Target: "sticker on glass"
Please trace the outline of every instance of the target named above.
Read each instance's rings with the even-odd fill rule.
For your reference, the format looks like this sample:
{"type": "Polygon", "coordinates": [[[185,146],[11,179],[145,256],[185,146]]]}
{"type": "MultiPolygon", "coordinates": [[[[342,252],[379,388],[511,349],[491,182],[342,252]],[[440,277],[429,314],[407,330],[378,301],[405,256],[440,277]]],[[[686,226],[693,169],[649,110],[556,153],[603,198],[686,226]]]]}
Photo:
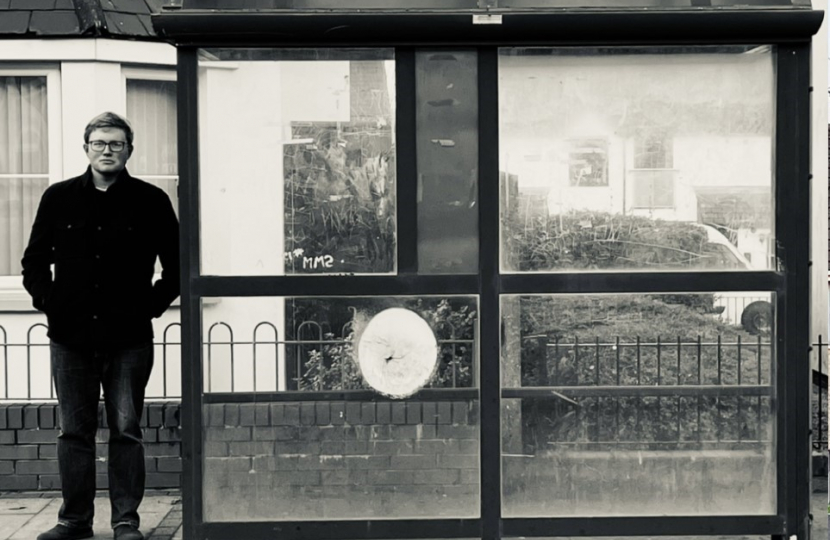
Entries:
{"type": "Polygon", "coordinates": [[[358,345],[358,363],[365,381],[370,387],[383,394],[395,398],[404,398],[412,395],[421,390],[432,378],[438,366],[438,346],[434,333],[426,321],[413,311],[401,308],[389,308],[375,315],[368,323],[360,338],[358,345]]]}

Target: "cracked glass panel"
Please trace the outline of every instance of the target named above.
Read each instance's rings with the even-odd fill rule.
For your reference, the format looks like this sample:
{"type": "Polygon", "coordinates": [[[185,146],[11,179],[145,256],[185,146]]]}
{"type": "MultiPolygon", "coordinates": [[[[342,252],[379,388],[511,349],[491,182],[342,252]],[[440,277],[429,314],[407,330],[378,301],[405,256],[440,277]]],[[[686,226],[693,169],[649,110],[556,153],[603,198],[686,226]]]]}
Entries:
{"type": "Polygon", "coordinates": [[[774,270],[773,154],[774,70],[772,49],[768,47],[581,49],[525,48],[499,50],[499,100],[502,230],[502,272],[721,270],[774,270]]]}
{"type": "Polygon", "coordinates": [[[295,521],[409,518],[474,518],[480,515],[479,419],[477,297],[468,296],[414,297],[301,297],[213,298],[203,302],[203,491],[205,521],[295,521]]]}
{"type": "Polygon", "coordinates": [[[544,295],[502,297],[502,492],[504,517],[647,516],[688,515],[767,515],[776,513],[777,478],[774,354],[774,294],[760,292],[723,292],[694,294],[544,295]]]}

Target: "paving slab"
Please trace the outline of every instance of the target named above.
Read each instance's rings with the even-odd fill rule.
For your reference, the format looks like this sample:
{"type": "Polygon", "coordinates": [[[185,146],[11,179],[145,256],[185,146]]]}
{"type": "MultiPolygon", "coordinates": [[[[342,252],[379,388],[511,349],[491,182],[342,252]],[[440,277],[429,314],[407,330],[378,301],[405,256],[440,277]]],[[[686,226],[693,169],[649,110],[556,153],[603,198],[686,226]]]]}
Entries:
{"type": "MultiPolygon", "coordinates": [[[[57,521],[57,514],[61,504],[61,498],[52,499],[25,499],[25,502],[34,501],[45,501],[46,503],[38,513],[12,517],[19,518],[25,518],[6,525],[6,515],[0,518],[3,524],[0,528],[0,540],[33,540],[38,534],[53,527],[57,521]]],[[[146,534],[156,528],[173,507],[174,502],[179,498],[175,496],[157,496],[146,498],[139,509],[141,517],[141,530],[146,534]]],[[[108,540],[112,538],[112,531],[110,523],[110,506],[109,499],[105,496],[100,496],[95,498],[95,516],[93,522],[94,540],[108,540]]],[[[6,499],[5,502],[16,501],[16,499],[6,499]]]]}
{"type": "Polygon", "coordinates": [[[7,519],[5,516],[14,515],[37,514],[42,510],[50,503],[51,499],[32,499],[0,499],[0,515],[4,516],[2,519],[7,519]]]}
{"type": "Polygon", "coordinates": [[[20,515],[3,515],[0,518],[0,539],[4,540],[10,538],[12,534],[21,529],[31,520],[36,516],[32,514],[22,514],[20,515]]]}
{"type": "MultiPolygon", "coordinates": [[[[53,494],[37,498],[27,494],[20,498],[12,498],[9,493],[4,493],[0,501],[0,540],[33,540],[40,533],[54,526],[61,500],[53,494]]],[[[157,539],[164,540],[170,539],[171,527],[176,526],[171,540],[183,540],[184,532],[181,523],[181,505],[180,494],[173,492],[163,492],[147,495],[140,509],[142,520],[141,530],[149,540],[157,539]]],[[[830,539],[828,535],[828,524],[830,517],[827,513],[828,501],[828,493],[814,493],[811,498],[811,512],[814,517],[811,538],[815,540],[830,539]]],[[[109,499],[103,492],[95,500],[96,515],[94,521],[95,540],[111,540],[109,499]]],[[[674,537],[669,540],[720,540],[712,537],[674,537]]],[[[727,540],[769,540],[769,537],[744,536],[730,538],[727,540]]],[[[664,538],[655,538],[652,540],[667,540],[664,538]]],[[[644,536],[636,540],[647,540],[644,536]]],[[[629,537],[619,540],[633,540],[629,537]]],[[[560,537],[555,540],[566,540],[560,537]]]]}

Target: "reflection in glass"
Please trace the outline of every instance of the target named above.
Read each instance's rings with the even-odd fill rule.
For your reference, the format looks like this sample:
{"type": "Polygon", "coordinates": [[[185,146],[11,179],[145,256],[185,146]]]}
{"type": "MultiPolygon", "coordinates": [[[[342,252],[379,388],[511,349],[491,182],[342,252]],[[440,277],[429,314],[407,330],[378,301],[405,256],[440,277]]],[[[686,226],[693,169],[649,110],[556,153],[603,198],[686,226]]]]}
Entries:
{"type": "Polygon", "coordinates": [[[773,59],[770,48],[735,47],[712,49],[701,48],[621,49],[501,49],[499,60],[500,163],[502,183],[502,271],[507,272],[590,270],[764,270],[773,268],[772,144],[773,126],[773,59]]]}
{"type": "Polygon", "coordinates": [[[200,170],[202,218],[202,271],[209,275],[278,275],[289,274],[392,273],[396,272],[395,183],[395,109],[394,64],[391,50],[220,50],[201,51],[200,74],[200,170]]]}
{"type": "Polygon", "coordinates": [[[511,517],[748,514],[774,514],[776,493],[775,422],[773,368],[774,319],[771,293],[737,293],[568,296],[564,295],[510,296],[502,298],[502,451],[504,515],[511,517]],[[741,325],[742,311],[737,306],[765,305],[765,321],[749,329],[741,325]]]}
{"type": "Polygon", "coordinates": [[[455,51],[449,52],[416,52],[417,94],[416,124],[418,181],[418,268],[420,274],[451,273],[476,273],[478,268],[478,206],[476,202],[478,187],[478,140],[477,57],[474,52],[455,51]]]}
{"type": "Polygon", "coordinates": [[[224,298],[203,304],[204,439],[203,494],[206,521],[234,521],[475,517],[479,515],[479,401],[477,388],[477,299],[473,297],[434,297],[224,298]],[[409,374],[422,382],[423,370],[410,364],[423,361],[423,343],[432,347],[435,366],[420,395],[403,400],[387,397],[409,374]],[[423,329],[413,337],[400,333],[397,318],[401,312],[409,323],[416,317],[423,329]],[[380,369],[380,379],[364,377],[364,369],[380,369]]]}

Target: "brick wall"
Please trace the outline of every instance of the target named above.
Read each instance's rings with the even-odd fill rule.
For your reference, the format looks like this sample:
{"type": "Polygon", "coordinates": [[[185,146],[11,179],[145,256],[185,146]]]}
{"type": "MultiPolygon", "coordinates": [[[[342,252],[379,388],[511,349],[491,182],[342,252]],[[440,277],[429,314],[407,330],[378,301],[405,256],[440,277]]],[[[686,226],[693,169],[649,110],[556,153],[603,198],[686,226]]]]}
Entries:
{"type": "MultiPolygon", "coordinates": [[[[236,519],[244,517],[275,517],[290,513],[293,519],[318,518],[324,510],[329,518],[343,517],[365,507],[380,517],[398,517],[403,508],[414,515],[457,515],[477,511],[478,479],[478,406],[476,402],[323,402],[309,403],[214,404],[204,407],[205,502],[212,519],[236,519]],[[400,505],[400,496],[412,504],[400,505]]],[[[55,404],[0,404],[0,492],[60,489],[56,457],[57,417],[55,404]]],[[[179,403],[147,403],[143,417],[148,488],[176,488],[180,486],[180,452],[179,403]]],[[[507,491],[517,487],[510,484],[536,469],[524,462],[534,457],[508,453],[504,461],[507,491]]],[[[106,440],[108,436],[103,410],[99,408],[98,455],[98,487],[106,488],[106,440]]],[[[540,461],[537,476],[584,466],[562,463],[555,467],[540,461]]],[[[826,455],[813,464],[813,475],[826,478],[826,455]]],[[[502,434],[510,431],[508,422],[502,434]]]]}
{"type": "Polygon", "coordinates": [[[479,513],[479,450],[478,405],[476,401],[396,402],[321,401],[310,403],[211,404],[205,408],[205,468],[204,485],[206,518],[210,520],[397,518],[474,516],[479,513]]]}
{"type": "MultiPolygon", "coordinates": [[[[60,490],[56,451],[57,425],[59,420],[56,405],[52,403],[39,404],[0,404],[0,491],[60,490]]],[[[181,463],[180,456],[179,403],[146,403],[142,421],[145,443],[145,457],[148,488],[178,488],[180,484],[181,463]]],[[[96,436],[97,456],[97,485],[101,490],[107,487],[107,442],[109,435],[103,406],[99,406],[99,429],[96,436]]]]}

